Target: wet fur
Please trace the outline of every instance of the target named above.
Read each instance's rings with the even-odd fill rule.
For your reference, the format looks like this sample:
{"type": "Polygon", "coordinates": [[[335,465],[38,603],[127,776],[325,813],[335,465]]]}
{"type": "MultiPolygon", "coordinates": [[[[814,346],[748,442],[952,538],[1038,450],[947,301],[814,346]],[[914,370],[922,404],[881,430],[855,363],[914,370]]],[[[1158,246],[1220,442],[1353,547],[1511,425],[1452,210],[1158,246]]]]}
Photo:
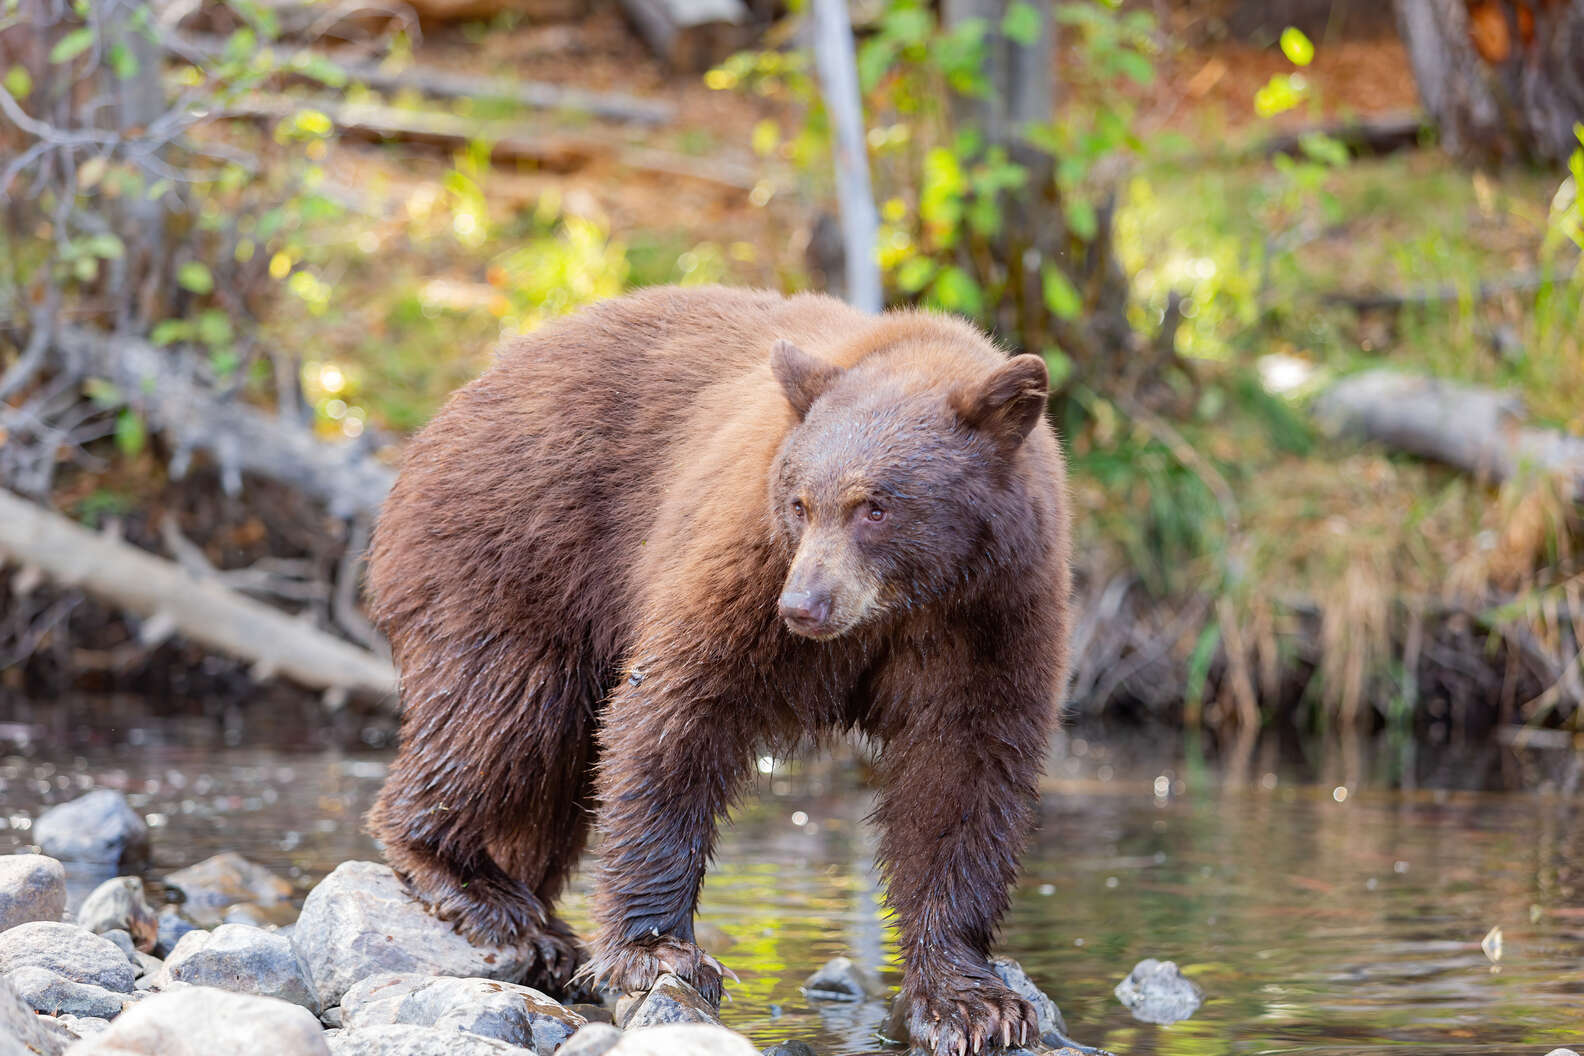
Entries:
{"type": "MultiPolygon", "coordinates": [[[[603,859],[594,906],[599,925],[583,974],[636,990],[671,969],[717,999],[722,968],[693,944],[693,913],[720,819],[741,791],[756,756],[844,730],[861,730],[878,749],[880,857],[901,934],[914,1037],[942,1055],[1033,1036],[1033,1012],[991,973],[986,960],[1037,805],[1036,783],[1067,662],[1068,535],[1062,455],[1047,425],[1002,420],[1028,403],[998,404],[973,422],[977,387],[1008,361],[977,330],[955,320],[911,311],[868,317],[825,297],[667,287],[607,302],[508,343],[491,371],[458,392],[413,443],[375,532],[369,571],[376,616],[402,673],[403,745],[369,821],[392,865],[436,911],[478,941],[535,943],[540,985],[562,985],[584,955],[552,911],[598,810],[603,859]],[[782,503],[816,464],[826,473],[898,461],[919,493],[904,498],[927,522],[868,563],[863,546],[820,527],[832,549],[823,574],[854,581],[851,629],[826,642],[793,635],[777,616],[777,601],[802,542],[782,503]],[[835,368],[802,389],[772,373],[770,350],[778,339],[835,368]]],[[[999,399],[1036,396],[1019,377],[1002,377],[999,399]]]]}

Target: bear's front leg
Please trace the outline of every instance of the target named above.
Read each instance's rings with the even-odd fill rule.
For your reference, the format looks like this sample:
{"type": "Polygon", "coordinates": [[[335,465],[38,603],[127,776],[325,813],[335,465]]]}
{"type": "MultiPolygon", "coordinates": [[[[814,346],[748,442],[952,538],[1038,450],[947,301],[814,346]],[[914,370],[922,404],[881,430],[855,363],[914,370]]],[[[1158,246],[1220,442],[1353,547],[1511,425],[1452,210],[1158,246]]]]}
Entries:
{"type": "Polygon", "coordinates": [[[685,980],[712,1004],[721,1001],[723,967],[694,943],[693,916],[715,838],[718,818],[725,812],[748,770],[753,742],[751,732],[740,727],[744,708],[721,705],[721,697],[689,677],[649,667],[633,670],[608,706],[601,735],[603,750],[595,787],[601,810],[602,858],[593,907],[599,928],[583,975],[625,991],[649,989],[659,976],[670,971],[685,980]]]}
{"type": "Polygon", "coordinates": [[[961,1056],[987,1047],[1031,1044],[1039,1040],[1035,1009],[997,978],[988,960],[996,926],[1008,904],[1019,855],[1037,811],[1037,782],[1049,719],[1049,703],[1035,694],[1017,691],[986,671],[978,685],[966,682],[957,693],[943,686],[945,699],[908,701],[883,709],[875,731],[879,736],[881,862],[887,881],[887,897],[899,920],[904,966],[902,997],[908,1004],[908,1024],[914,1044],[941,1056],[961,1056]]]}

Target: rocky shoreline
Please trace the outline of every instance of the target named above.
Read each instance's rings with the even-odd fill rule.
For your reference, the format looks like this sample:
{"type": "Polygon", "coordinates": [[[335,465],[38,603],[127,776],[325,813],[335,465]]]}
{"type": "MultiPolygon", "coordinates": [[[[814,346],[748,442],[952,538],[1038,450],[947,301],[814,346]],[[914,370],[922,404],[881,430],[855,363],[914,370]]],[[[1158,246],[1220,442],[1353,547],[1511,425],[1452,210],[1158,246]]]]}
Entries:
{"type": "MultiPolygon", "coordinates": [[[[147,853],[148,829],[117,793],[99,791],[46,812],[32,828],[42,854],[0,855],[0,1056],[210,1056],[257,1051],[262,1040],[278,1056],[759,1056],[749,1039],[723,1026],[714,1008],[676,976],[664,976],[647,993],[602,995],[600,1004],[565,1004],[518,982],[526,966],[518,950],[473,945],[427,912],[383,863],[345,861],[313,888],[293,921],[288,883],[235,854],[221,854],[163,878],[184,900],[156,912],[147,902],[141,880],[121,874],[101,883],[69,914],[64,858],[125,870],[147,853]]],[[[884,1001],[887,991],[847,958],[836,958],[809,978],[804,991],[811,1001],[884,1001]]],[[[1013,961],[1000,959],[994,968],[1040,1012],[1041,1052],[1060,1051],[1068,1044],[1060,1012],[1013,961]]],[[[1162,979],[1190,1014],[1202,995],[1168,963],[1162,979]]],[[[765,1051],[768,1056],[814,1056],[806,1044],[790,1040],[765,1051]]]]}

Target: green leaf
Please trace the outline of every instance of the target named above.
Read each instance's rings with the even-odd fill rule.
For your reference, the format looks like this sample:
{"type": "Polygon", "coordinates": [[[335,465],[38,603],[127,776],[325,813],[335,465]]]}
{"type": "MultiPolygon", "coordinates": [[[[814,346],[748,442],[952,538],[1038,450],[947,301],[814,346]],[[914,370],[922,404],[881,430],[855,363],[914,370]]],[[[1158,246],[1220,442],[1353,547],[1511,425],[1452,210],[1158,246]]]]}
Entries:
{"type": "Polygon", "coordinates": [[[909,257],[897,270],[896,277],[897,286],[904,292],[911,294],[917,293],[930,283],[937,271],[937,265],[933,259],[923,256],[909,257]]]}
{"type": "Polygon", "coordinates": [[[982,309],[983,295],[977,283],[962,268],[954,266],[942,271],[931,287],[931,298],[936,305],[946,310],[969,316],[977,316],[982,309]]]}
{"type": "Polygon", "coordinates": [[[1039,40],[1042,26],[1038,9],[1027,0],[1015,0],[1008,7],[1002,21],[1001,30],[1004,36],[1015,43],[1024,46],[1031,46],[1039,40]]]}
{"type": "Polygon", "coordinates": [[[1074,365],[1070,357],[1058,347],[1052,346],[1044,349],[1043,354],[1049,376],[1049,387],[1052,392],[1060,390],[1073,373],[1074,365]]]}
{"type": "Polygon", "coordinates": [[[141,416],[131,409],[123,409],[117,417],[114,432],[116,446],[126,457],[134,457],[143,450],[147,438],[145,425],[141,416]]]}
{"type": "Polygon", "coordinates": [[[1280,35],[1280,47],[1286,57],[1294,64],[1301,67],[1307,66],[1313,61],[1315,53],[1314,45],[1302,31],[1295,27],[1289,26],[1280,35]]]}
{"type": "Polygon", "coordinates": [[[1082,198],[1074,198],[1066,203],[1066,217],[1070,230],[1086,243],[1094,239],[1098,231],[1098,218],[1095,210],[1090,202],[1082,198]]]}
{"type": "Polygon", "coordinates": [[[49,53],[49,62],[58,64],[67,62],[88,50],[93,45],[94,39],[93,28],[84,26],[70,32],[59,39],[49,53]]]}
{"type": "Polygon", "coordinates": [[[1043,270],[1043,293],[1046,304],[1054,314],[1063,319],[1071,319],[1077,317],[1082,308],[1082,299],[1079,293],[1062,271],[1053,264],[1047,264],[1043,270]]]}
{"type": "Polygon", "coordinates": [[[188,261],[180,266],[177,273],[177,282],[186,290],[199,295],[206,295],[213,290],[213,277],[207,266],[198,261],[188,261]]]}
{"type": "Polygon", "coordinates": [[[192,325],[184,319],[167,319],[161,321],[152,328],[150,335],[150,340],[154,345],[162,347],[187,339],[192,333],[192,325]]]}
{"type": "Polygon", "coordinates": [[[139,64],[135,53],[123,43],[117,42],[109,49],[108,56],[109,65],[117,78],[124,80],[132,78],[138,73],[139,64]]]}
{"type": "Polygon", "coordinates": [[[216,348],[229,344],[234,336],[231,320],[225,312],[219,309],[208,309],[199,315],[196,322],[196,331],[199,339],[212,348],[216,348]]]}
{"type": "Polygon", "coordinates": [[[86,241],[84,248],[90,254],[101,259],[121,259],[124,255],[124,245],[120,238],[111,232],[103,232],[89,237],[86,241]]]}
{"type": "Polygon", "coordinates": [[[28,70],[19,64],[10,68],[4,76],[3,83],[6,90],[15,98],[19,100],[26,99],[32,92],[32,79],[28,70]]]}
{"type": "Polygon", "coordinates": [[[1147,57],[1135,51],[1119,51],[1115,57],[1115,63],[1120,72],[1142,87],[1153,84],[1155,75],[1154,67],[1147,57]]]}
{"type": "Polygon", "coordinates": [[[1334,168],[1341,168],[1349,162],[1351,156],[1347,145],[1336,138],[1321,132],[1310,132],[1301,136],[1299,143],[1301,151],[1311,159],[1334,168]]]}

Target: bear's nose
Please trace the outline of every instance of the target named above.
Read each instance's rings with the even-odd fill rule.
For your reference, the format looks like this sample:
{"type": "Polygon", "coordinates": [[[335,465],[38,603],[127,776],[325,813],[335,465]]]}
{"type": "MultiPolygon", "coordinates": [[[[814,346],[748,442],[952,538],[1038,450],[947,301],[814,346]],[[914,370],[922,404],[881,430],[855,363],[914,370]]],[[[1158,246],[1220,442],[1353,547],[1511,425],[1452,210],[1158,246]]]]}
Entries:
{"type": "Polygon", "coordinates": [[[780,614],[792,630],[802,633],[816,633],[826,625],[831,614],[832,602],[829,592],[787,591],[781,595],[778,606],[780,614]]]}

